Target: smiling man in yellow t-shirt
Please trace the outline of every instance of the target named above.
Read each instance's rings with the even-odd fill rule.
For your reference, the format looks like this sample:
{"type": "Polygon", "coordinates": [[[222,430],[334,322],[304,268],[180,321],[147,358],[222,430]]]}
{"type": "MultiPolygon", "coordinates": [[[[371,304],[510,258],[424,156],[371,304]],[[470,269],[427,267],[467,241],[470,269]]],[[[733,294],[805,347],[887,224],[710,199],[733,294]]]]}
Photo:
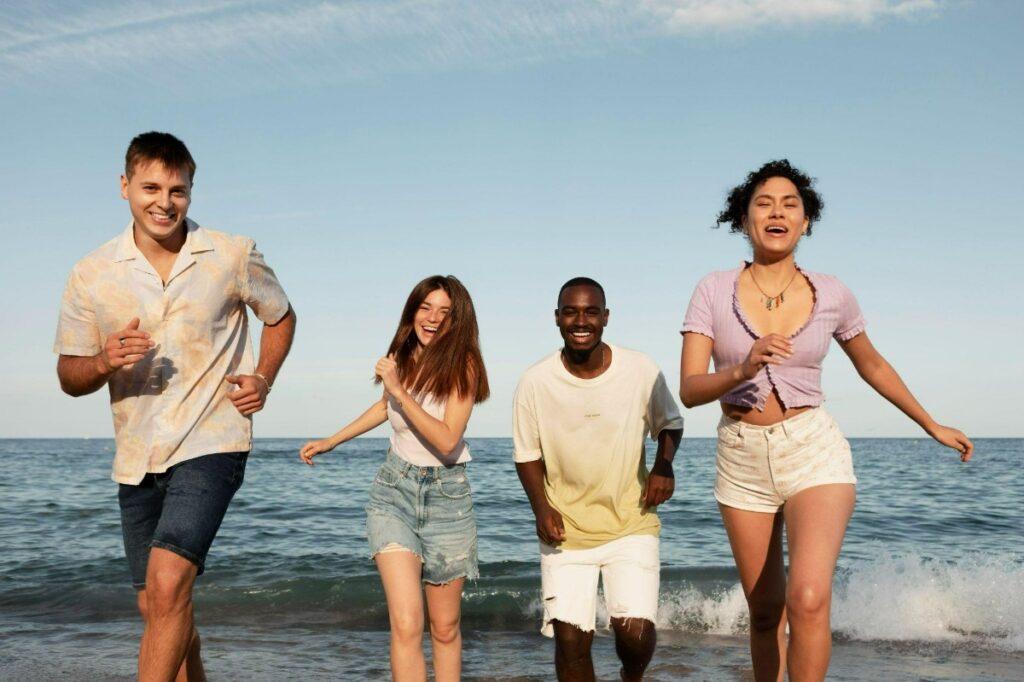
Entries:
{"type": "Polygon", "coordinates": [[[568,281],[560,290],[555,319],[565,345],[529,369],[516,390],[513,421],[515,463],[535,515],[540,543],[544,618],[542,633],[556,639],[556,669],[559,680],[594,679],[590,652],[596,617],[596,596],[599,574],[603,582],[606,603],[625,680],[640,680],[653,655],[660,572],[658,537],[660,522],[653,508],[671,497],[674,490],[672,463],[682,435],[683,421],[661,371],[645,354],[604,343],[601,338],[609,316],[603,288],[595,280],[579,277],[568,281]],[[649,433],[659,444],[650,475],[646,468],[645,441],[649,433]]]}

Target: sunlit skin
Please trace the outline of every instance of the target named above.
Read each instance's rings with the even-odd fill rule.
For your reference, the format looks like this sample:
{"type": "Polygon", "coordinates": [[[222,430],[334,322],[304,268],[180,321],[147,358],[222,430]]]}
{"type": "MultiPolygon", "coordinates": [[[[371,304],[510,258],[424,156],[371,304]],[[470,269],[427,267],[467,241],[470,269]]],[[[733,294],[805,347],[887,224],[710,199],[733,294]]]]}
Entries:
{"type": "Polygon", "coordinates": [[[564,289],[559,296],[559,306],[555,311],[555,321],[564,343],[563,350],[563,362],[570,372],[581,378],[593,378],[604,372],[611,363],[611,351],[602,343],[603,331],[608,322],[609,313],[600,290],[590,286],[575,286],[564,289]]]}
{"type": "MultiPolygon", "coordinates": [[[[425,597],[432,646],[434,677],[438,682],[457,682],[461,677],[461,600],[464,578],[458,578],[444,585],[422,584],[422,562],[418,556],[405,547],[397,551],[381,552],[374,557],[384,588],[391,626],[390,653],[392,678],[397,682],[419,682],[427,678],[427,666],[422,647],[425,597]]],[[[388,419],[387,408],[389,398],[393,398],[402,409],[406,418],[428,444],[446,455],[451,453],[462,440],[474,403],[475,388],[463,396],[454,391],[448,397],[443,418],[439,419],[429,414],[411,397],[399,376],[397,361],[391,355],[378,359],[374,371],[384,385],[384,395],[359,417],[330,437],[307,442],[300,450],[299,457],[305,463],[312,466],[314,458],[384,423],[388,419]]],[[[417,359],[424,349],[445,330],[442,326],[452,307],[450,296],[442,289],[436,289],[426,296],[413,317],[413,330],[418,344],[412,356],[417,359]]]]}
{"type": "MultiPolygon", "coordinates": [[[[134,233],[136,244],[140,250],[152,263],[154,254],[160,260],[162,254],[176,254],[184,243],[186,235],[184,224],[191,201],[192,179],[186,167],[170,168],[160,161],[143,161],[136,165],[130,177],[126,175],[121,176],[121,194],[128,202],[134,225],[134,233]]],[[[153,263],[159,273],[161,267],[153,263]]]]}
{"type": "MultiPolygon", "coordinates": [[[[604,328],[608,325],[609,313],[602,290],[590,284],[582,284],[562,289],[553,315],[563,341],[561,356],[562,364],[570,374],[583,379],[594,379],[608,370],[612,362],[612,349],[602,341],[604,328]]],[[[657,639],[654,623],[640,618],[611,618],[610,623],[615,634],[616,652],[622,662],[620,678],[627,681],[640,680],[653,654],[657,639]]],[[[517,474],[529,499],[535,518],[538,538],[547,545],[557,546],[566,540],[565,523],[561,514],[550,504],[545,491],[545,468],[543,459],[516,463],[517,474]]],[[[557,677],[560,682],[595,680],[591,651],[593,632],[586,632],[571,624],[555,620],[552,624],[556,643],[555,664],[557,677]]],[[[682,434],[681,430],[664,429],[658,436],[658,450],[643,492],[643,505],[653,508],[669,499],[673,495],[675,485],[672,464],[682,434]]]]}
{"type": "MultiPolygon", "coordinates": [[[[201,641],[192,621],[192,587],[197,571],[196,564],[175,553],[155,546],[150,552],[145,587],[138,592],[137,603],[145,624],[139,655],[138,676],[140,680],[206,680],[200,655],[201,641]]],[[[133,221],[132,234],[138,250],[153,268],[166,287],[176,259],[186,240],[185,222],[191,199],[192,178],[187,166],[173,167],[157,160],[143,159],[120,179],[121,195],[128,202],[133,221]]],[[[91,393],[104,386],[115,372],[129,369],[156,346],[149,332],[140,328],[140,317],[133,317],[122,329],[108,334],[99,353],[93,356],[59,356],[57,373],[64,391],[75,396],[91,393]]],[[[237,386],[226,395],[242,416],[249,416],[263,407],[271,385],[289,349],[295,328],[295,315],[291,308],[276,324],[263,326],[257,375],[227,375],[224,381],[237,386]]]]}
{"type": "MultiPolygon", "coordinates": [[[[742,309],[760,336],[742,368],[743,376],[750,380],[768,364],[781,364],[792,354],[791,335],[798,330],[810,315],[813,305],[813,293],[807,280],[796,272],[795,251],[809,224],[800,195],[795,185],[788,178],[774,177],[767,180],[754,192],[743,224],[753,253],[752,266],[741,275],[738,293],[742,309]],[[754,278],[765,291],[774,294],[785,289],[785,304],[769,311],[763,304],[761,290],[754,284],[754,278]]],[[[732,418],[759,425],[772,424],[805,411],[806,407],[784,408],[774,391],[769,395],[763,411],[722,403],[723,412],[732,418]]]]}
{"type": "Polygon", "coordinates": [[[447,316],[451,307],[451,299],[443,289],[436,289],[424,299],[414,317],[414,330],[421,349],[426,346],[434,339],[438,332],[441,324],[447,316]]]}
{"type": "MultiPolygon", "coordinates": [[[[821,681],[827,673],[831,652],[830,608],[833,576],[843,537],[855,505],[855,486],[844,483],[813,486],[794,495],[775,513],[749,511],[719,504],[750,613],[750,645],[755,681],[783,680],[787,672],[794,682],[821,681]],[[788,546],[788,575],[783,561],[783,526],[788,546]]],[[[809,280],[796,268],[795,250],[810,225],[797,186],[786,177],[770,177],[755,189],[742,223],[752,250],[752,263],[738,278],[737,293],[741,310],[758,336],[741,364],[708,373],[714,340],[697,333],[684,334],[681,362],[680,397],[687,408],[718,400],[744,382],[754,379],[768,365],[784,365],[792,356],[792,340],[814,312],[815,294],[809,280]],[[764,299],[784,292],[784,304],[767,308],[764,299]]],[[[959,452],[963,462],[970,459],[974,445],[961,431],[937,424],[920,405],[898,375],[863,333],[839,343],[861,377],[939,442],[959,452]]],[[[762,410],[720,403],[723,414],[747,423],[765,426],[786,420],[806,410],[808,406],[785,407],[773,389],[762,410]]]]}

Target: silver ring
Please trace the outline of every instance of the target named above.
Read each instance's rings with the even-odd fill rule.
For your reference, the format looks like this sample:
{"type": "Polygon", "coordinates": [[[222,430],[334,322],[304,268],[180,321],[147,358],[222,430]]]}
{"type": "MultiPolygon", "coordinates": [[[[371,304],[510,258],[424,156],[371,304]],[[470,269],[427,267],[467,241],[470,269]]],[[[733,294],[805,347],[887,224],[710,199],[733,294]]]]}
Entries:
{"type": "Polygon", "coordinates": [[[122,349],[125,345],[125,341],[126,341],[125,337],[120,337],[119,340],[119,344],[122,349]]]}

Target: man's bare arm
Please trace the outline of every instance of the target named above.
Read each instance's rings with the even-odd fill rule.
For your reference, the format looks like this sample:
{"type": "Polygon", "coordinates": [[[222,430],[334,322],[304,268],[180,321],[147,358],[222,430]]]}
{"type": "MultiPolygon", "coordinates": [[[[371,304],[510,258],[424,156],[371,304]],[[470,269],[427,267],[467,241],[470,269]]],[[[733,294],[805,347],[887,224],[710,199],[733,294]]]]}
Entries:
{"type": "Polygon", "coordinates": [[[256,371],[253,375],[228,375],[225,380],[239,387],[235,390],[230,392],[228,396],[240,413],[247,416],[264,408],[266,398],[289,351],[293,340],[296,326],[296,315],[293,308],[289,306],[289,310],[281,320],[272,325],[264,325],[261,337],[259,358],[256,371]]]}
{"type": "Polygon", "coordinates": [[[516,463],[516,470],[521,483],[526,492],[535,516],[537,535],[542,542],[551,545],[555,545],[565,540],[565,533],[563,520],[561,514],[551,506],[546,496],[544,481],[546,471],[543,459],[533,461],[516,463]]]}
{"type": "Polygon", "coordinates": [[[93,356],[82,356],[60,355],[58,359],[57,372],[62,390],[69,395],[76,397],[93,393],[106,384],[114,373],[123,368],[129,368],[155,346],[148,333],[139,329],[140,318],[133,318],[125,328],[108,335],[101,352],[93,356]]]}

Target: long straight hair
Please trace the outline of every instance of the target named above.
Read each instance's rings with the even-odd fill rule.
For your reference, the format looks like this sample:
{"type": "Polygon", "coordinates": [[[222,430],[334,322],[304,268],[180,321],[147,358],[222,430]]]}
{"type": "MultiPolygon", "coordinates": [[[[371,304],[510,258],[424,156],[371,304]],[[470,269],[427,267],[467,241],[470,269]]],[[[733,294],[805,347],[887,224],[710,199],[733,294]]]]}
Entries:
{"type": "MultiPolygon", "coordinates": [[[[388,355],[394,355],[402,384],[412,391],[430,393],[440,399],[445,399],[454,392],[460,397],[472,394],[476,404],[489,398],[489,386],[480,348],[478,327],[474,307],[469,293],[459,280],[453,276],[435,275],[424,279],[415,286],[405,304],[397,330],[388,350],[388,355]],[[439,289],[445,291],[451,301],[450,309],[430,343],[422,348],[418,359],[413,356],[420,343],[413,327],[416,313],[429,294],[439,289]]],[[[379,376],[374,383],[381,383],[379,376]]]]}

